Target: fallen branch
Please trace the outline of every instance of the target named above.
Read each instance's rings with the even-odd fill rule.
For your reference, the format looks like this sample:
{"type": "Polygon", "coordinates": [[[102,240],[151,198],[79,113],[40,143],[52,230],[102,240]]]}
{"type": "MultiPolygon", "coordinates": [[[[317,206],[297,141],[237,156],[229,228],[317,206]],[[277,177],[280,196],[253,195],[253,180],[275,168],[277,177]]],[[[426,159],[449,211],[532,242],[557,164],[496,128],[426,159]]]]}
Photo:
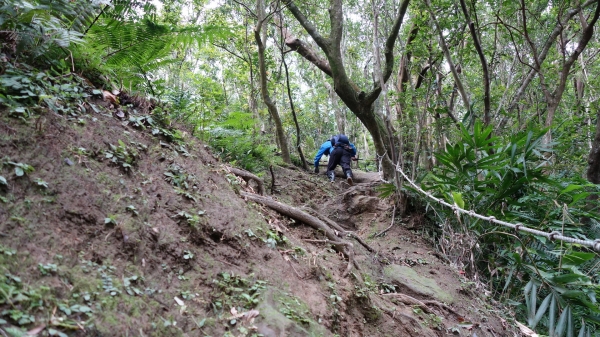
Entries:
{"type": "Polygon", "coordinates": [[[280,213],[310,226],[319,231],[323,232],[332,245],[334,245],[338,251],[342,253],[348,257],[349,261],[345,271],[342,275],[343,278],[348,275],[354,263],[354,253],[352,243],[343,240],[339,238],[335,231],[330,228],[326,223],[315,217],[297,208],[287,205],[266,197],[242,191],[240,191],[240,195],[250,200],[264,205],[275,210],[280,213]]]}
{"type": "Polygon", "coordinates": [[[240,169],[226,166],[226,169],[230,172],[242,178],[247,182],[249,181],[247,180],[253,180],[257,182],[258,187],[258,191],[260,195],[264,195],[265,190],[264,189],[264,184],[262,180],[257,176],[247,171],[240,169]]]}

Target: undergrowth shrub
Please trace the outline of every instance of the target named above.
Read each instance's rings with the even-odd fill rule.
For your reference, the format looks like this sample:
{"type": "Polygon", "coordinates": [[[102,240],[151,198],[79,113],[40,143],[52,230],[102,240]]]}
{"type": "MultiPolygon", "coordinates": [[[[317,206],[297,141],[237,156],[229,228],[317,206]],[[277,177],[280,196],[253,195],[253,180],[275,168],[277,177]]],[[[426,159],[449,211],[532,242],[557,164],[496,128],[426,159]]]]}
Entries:
{"type": "Polygon", "coordinates": [[[259,137],[255,137],[239,130],[216,127],[210,131],[210,136],[209,143],[213,149],[214,154],[221,158],[224,161],[231,163],[232,165],[240,167],[251,172],[257,172],[266,170],[270,164],[278,160],[273,156],[275,149],[259,137]]]}
{"type": "MultiPolygon", "coordinates": [[[[546,159],[552,150],[541,143],[546,130],[529,129],[505,139],[491,136],[492,128],[476,123],[472,133],[461,125],[461,139],[455,144],[449,144],[445,151],[435,155],[439,165],[423,179],[423,186],[438,196],[461,208],[516,224],[521,223],[525,226],[547,232],[556,232],[579,239],[596,239],[599,215],[596,211],[599,203],[590,197],[598,194],[600,187],[577,176],[552,175],[552,162],[546,159]]],[[[599,278],[600,258],[593,250],[577,245],[512,231],[500,225],[465,215],[459,215],[448,209],[428,204],[436,210],[444,229],[438,243],[444,246],[453,261],[467,270],[484,276],[496,296],[509,300],[526,319],[529,326],[551,336],[572,336],[578,332],[580,337],[597,330],[594,324],[600,324],[600,310],[596,298],[600,293],[599,278]]]]}

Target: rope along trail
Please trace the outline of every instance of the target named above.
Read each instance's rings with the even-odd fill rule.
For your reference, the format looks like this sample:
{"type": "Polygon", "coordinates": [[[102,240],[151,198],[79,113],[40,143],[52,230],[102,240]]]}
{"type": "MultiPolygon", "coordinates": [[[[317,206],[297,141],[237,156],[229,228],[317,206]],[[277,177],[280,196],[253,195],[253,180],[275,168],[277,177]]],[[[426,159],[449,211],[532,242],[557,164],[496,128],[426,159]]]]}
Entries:
{"type": "Polygon", "coordinates": [[[396,167],[397,170],[411,186],[424,195],[438,203],[453,209],[454,212],[466,214],[470,216],[508,227],[518,231],[526,232],[535,235],[545,237],[552,241],[555,240],[560,240],[566,242],[578,244],[593,248],[595,251],[600,252],[600,239],[592,240],[583,240],[565,236],[557,231],[550,232],[550,233],[530,228],[527,227],[520,223],[514,224],[499,220],[492,216],[487,217],[476,213],[472,210],[465,210],[454,204],[454,205],[434,196],[429,192],[425,191],[408,178],[406,174],[402,170],[398,164],[396,167]]]}

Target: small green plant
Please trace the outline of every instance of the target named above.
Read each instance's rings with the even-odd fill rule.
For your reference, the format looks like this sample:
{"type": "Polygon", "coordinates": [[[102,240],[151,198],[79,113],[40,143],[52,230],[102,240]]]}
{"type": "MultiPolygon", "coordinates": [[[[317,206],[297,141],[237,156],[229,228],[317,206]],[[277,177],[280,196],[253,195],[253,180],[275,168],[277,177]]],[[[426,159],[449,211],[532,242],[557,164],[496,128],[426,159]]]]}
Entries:
{"type": "Polygon", "coordinates": [[[108,215],[104,220],[104,224],[107,225],[114,225],[114,226],[118,225],[117,218],[117,216],[115,215],[108,215]]]}
{"type": "Polygon", "coordinates": [[[40,178],[35,178],[34,181],[38,186],[42,187],[47,189],[49,187],[47,182],[43,180],[40,178]]]}
{"type": "Polygon", "coordinates": [[[10,164],[14,166],[15,175],[18,177],[24,176],[26,174],[32,173],[34,170],[33,166],[23,163],[17,163],[10,161],[12,162],[7,162],[10,164]]]}
{"type": "Polygon", "coordinates": [[[138,216],[139,214],[135,206],[131,205],[129,205],[126,207],[126,211],[127,211],[133,214],[133,215],[138,216]]]}
{"type": "Polygon", "coordinates": [[[16,254],[16,250],[13,250],[5,247],[1,245],[0,246],[0,253],[5,255],[8,256],[12,256],[16,254]]]}
{"type": "Polygon", "coordinates": [[[140,290],[140,289],[134,286],[135,285],[139,282],[141,278],[136,275],[134,275],[130,277],[123,277],[123,286],[127,294],[131,296],[139,295],[138,296],[145,294],[140,290]]]}
{"type": "Polygon", "coordinates": [[[194,254],[191,252],[187,250],[184,250],[184,253],[183,258],[186,260],[190,260],[194,258],[194,254]]]}
{"type": "Polygon", "coordinates": [[[39,265],[38,263],[38,268],[43,276],[50,275],[48,274],[53,274],[57,273],[58,269],[57,265],[55,264],[46,264],[44,265],[40,263],[39,265]]]}
{"type": "Polygon", "coordinates": [[[107,273],[103,273],[101,274],[102,282],[102,287],[106,293],[108,293],[112,296],[116,296],[122,293],[121,292],[121,291],[113,285],[112,277],[108,274],[107,273]]]}
{"type": "Polygon", "coordinates": [[[176,214],[172,216],[172,218],[176,218],[181,220],[188,224],[190,226],[195,228],[200,223],[201,219],[200,215],[195,214],[193,215],[188,213],[184,211],[181,211],[176,214]]]}
{"type": "MultiPolygon", "coordinates": [[[[269,248],[274,249],[279,245],[283,245],[288,243],[288,239],[284,236],[278,232],[270,229],[266,231],[266,238],[261,239],[269,248]]],[[[259,230],[265,232],[262,228],[259,228],[259,230]]]]}
{"type": "Polygon", "coordinates": [[[176,194],[181,195],[190,200],[192,200],[197,203],[197,199],[195,195],[186,190],[179,188],[176,187],[175,190],[176,194]]]}
{"type": "Polygon", "coordinates": [[[192,175],[187,173],[182,167],[176,164],[170,164],[166,172],[163,173],[166,181],[179,188],[184,189],[190,189],[188,182],[189,180],[192,184],[196,182],[196,178],[192,175]]]}
{"type": "Polygon", "coordinates": [[[225,312],[228,308],[235,307],[241,307],[248,310],[254,308],[259,302],[259,298],[262,292],[266,287],[266,281],[257,280],[253,282],[245,278],[229,273],[221,273],[212,281],[216,289],[213,294],[213,299],[211,303],[214,311],[219,315],[225,312]]]}
{"type": "Polygon", "coordinates": [[[126,146],[124,142],[118,139],[118,145],[109,144],[110,150],[105,150],[105,158],[109,159],[113,163],[123,168],[126,172],[130,172],[132,167],[136,164],[137,160],[140,156],[138,150],[134,147],[126,146]]]}

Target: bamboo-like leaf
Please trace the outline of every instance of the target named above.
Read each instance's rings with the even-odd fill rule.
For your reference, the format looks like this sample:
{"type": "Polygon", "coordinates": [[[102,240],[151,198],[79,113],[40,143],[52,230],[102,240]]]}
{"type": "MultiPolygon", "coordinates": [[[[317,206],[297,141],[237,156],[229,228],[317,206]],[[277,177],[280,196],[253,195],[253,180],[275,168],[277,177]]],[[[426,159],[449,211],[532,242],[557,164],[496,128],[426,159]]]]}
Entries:
{"type": "Polygon", "coordinates": [[[546,312],[550,304],[551,298],[554,296],[551,292],[543,301],[537,311],[534,318],[533,323],[529,325],[532,329],[536,329],[535,328],[543,316],[546,312]]]}
{"type": "Polygon", "coordinates": [[[582,325],[580,330],[578,334],[578,337],[585,337],[585,331],[586,331],[585,327],[585,323],[582,319],[582,325]]]}
{"type": "Polygon", "coordinates": [[[504,285],[503,292],[505,292],[506,291],[508,287],[511,282],[515,269],[513,266],[510,271],[508,276],[506,280],[505,287],[504,285]]]}
{"type": "Polygon", "coordinates": [[[574,337],[574,330],[572,313],[569,307],[569,313],[567,319],[567,337],[574,337]]]}
{"type": "Polygon", "coordinates": [[[556,296],[552,296],[551,305],[550,303],[549,320],[548,328],[549,330],[550,336],[553,337],[553,331],[554,333],[556,315],[557,303],[556,296]]]}
{"type": "Polygon", "coordinates": [[[551,337],[563,337],[567,327],[567,319],[570,314],[570,307],[567,306],[563,311],[560,316],[553,334],[551,337]]]}

